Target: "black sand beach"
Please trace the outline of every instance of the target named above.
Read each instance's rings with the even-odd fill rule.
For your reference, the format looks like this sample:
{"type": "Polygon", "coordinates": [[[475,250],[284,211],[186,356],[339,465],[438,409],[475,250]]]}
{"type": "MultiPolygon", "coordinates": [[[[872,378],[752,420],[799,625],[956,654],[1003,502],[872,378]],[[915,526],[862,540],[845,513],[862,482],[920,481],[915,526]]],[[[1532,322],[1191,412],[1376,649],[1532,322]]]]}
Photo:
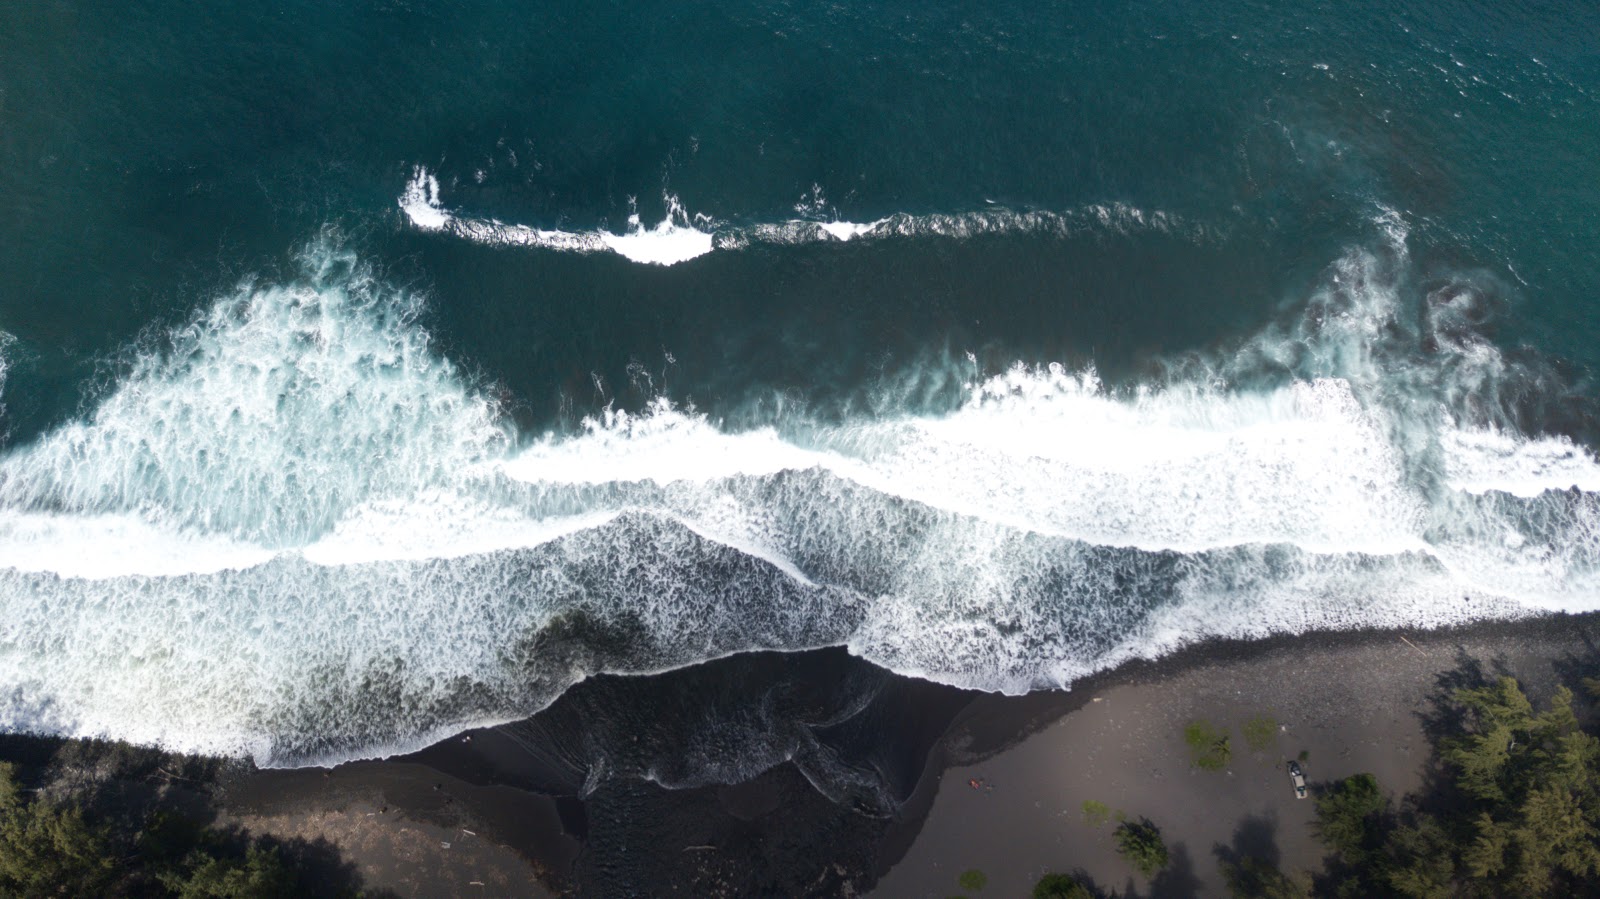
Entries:
{"type": "Polygon", "coordinates": [[[1155,662],[1136,662],[1059,692],[1016,697],[969,693],[891,675],[838,651],[740,656],[648,678],[594,678],[529,720],[457,736],[411,756],[318,769],[259,771],[227,765],[205,790],[220,823],[323,846],[340,857],[365,888],[405,896],[816,895],[949,896],[963,870],[980,869],[989,879],[982,895],[1022,895],[1045,872],[1075,870],[1126,896],[1221,896],[1216,856],[1234,849],[1273,859],[1288,873],[1319,867],[1322,849],[1308,830],[1314,803],[1295,799],[1282,763],[1301,754],[1312,785],[1365,771],[1396,795],[1419,785],[1429,750],[1425,730],[1444,689],[1486,673],[1511,672],[1535,698],[1600,667],[1600,615],[1563,615],[1429,632],[1328,633],[1201,645],[1155,662]],[[1158,824],[1173,852],[1173,864],[1152,882],[1139,877],[1113,852],[1110,824],[1085,823],[1085,800],[1158,824]],[[1199,718],[1230,730],[1234,753],[1223,771],[1202,771],[1191,764],[1182,729],[1199,718]],[[1265,715],[1277,726],[1266,746],[1251,748],[1243,725],[1265,715]]]}
{"type": "Polygon", "coordinates": [[[876,885],[875,897],[953,895],[959,872],[977,867],[989,876],[985,895],[1023,895],[1044,872],[1080,870],[1123,896],[1226,896],[1216,865],[1217,853],[1239,853],[1272,860],[1287,873],[1320,869],[1325,847],[1313,838],[1314,802],[1296,800],[1283,763],[1305,751],[1304,769],[1313,786],[1367,771],[1396,797],[1421,785],[1430,753],[1427,729],[1447,691],[1484,675],[1512,674],[1535,700],[1600,669],[1600,619],[1588,615],[1552,617],[1428,632],[1325,633],[1246,644],[1214,644],[1094,679],[1055,699],[1041,726],[1002,751],[990,753],[982,739],[1001,740],[1012,725],[1006,703],[980,698],[948,741],[947,768],[935,774],[938,794],[910,849],[876,885]],[[1174,860],[1170,868],[1148,883],[1115,854],[1112,837],[1115,821],[1097,826],[1085,822],[1084,801],[1099,801],[1131,818],[1147,817],[1161,828],[1174,860]],[[1183,727],[1199,719],[1232,730],[1232,759],[1222,772],[1192,766],[1183,727]],[[1278,726],[1269,746],[1255,750],[1244,740],[1243,725],[1265,715],[1278,726]],[[962,750],[965,734],[976,745],[962,750]]]}

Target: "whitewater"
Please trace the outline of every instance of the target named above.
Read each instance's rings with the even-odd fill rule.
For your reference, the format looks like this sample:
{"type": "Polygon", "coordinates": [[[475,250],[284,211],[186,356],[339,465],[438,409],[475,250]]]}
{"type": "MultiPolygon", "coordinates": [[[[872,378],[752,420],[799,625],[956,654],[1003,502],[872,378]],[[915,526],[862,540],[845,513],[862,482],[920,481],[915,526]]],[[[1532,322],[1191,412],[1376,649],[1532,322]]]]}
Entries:
{"type": "Polygon", "coordinates": [[[625,230],[619,233],[602,228],[583,230],[544,229],[451,210],[442,202],[439,179],[425,167],[417,166],[398,200],[399,208],[413,227],[426,232],[440,232],[484,245],[519,247],[574,253],[612,253],[639,264],[669,266],[684,263],[718,250],[739,250],[755,245],[791,246],[815,243],[840,243],[900,237],[961,239],[987,234],[1045,234],[1061,237],[1092,232],[1125,234],[1143,230],[1178,233],[1198,240],[1206,236],[1206,230],[1161,210],[1147,211],[1123,204],[1095,204],[1065,213],[1042,210],[1015,210],[993,205],[974,211],[915,215],[899,213],[867,222],[842,221],[833,214],[819,185],[794,208],[800,217],[773,222],[729,223],[704,213],[690,213],[677,196],[663,195],[665,214],[660,223],[645,226],[632,199],[625,230]]]}
{"type": "MultiPolygon", "coordinates": [[[[1545,376],[1506,356],[1470,326],[1483,295],[1465,281],[1434,290],[1420,310],[1400,299],[1409,264],[1404,222],[1384,211],[1368,244],[1349,248],[1296,310],[1234,346],[1168,359],[1163,375],[1124,385],[1041,359],[996,372],[969,366],[964,399],[946,410],[900,409],[829,422],[793,414],[737,429],[664,395],[637,409],[598,408],[573,431],[523,434],[484,388],[439,351],[419,321],[426,297],[388,284],[336,239],[313,241],[294,279],[244,282],[176,328],[133,347],[119,378],[80,418],[0,456],[0,728],[77,736],[109,736],[181,750],[249,756],[262,765],[322,764],[411,750],[464,728],[527,716],[595,672],[655,672],[743,651],[838,646],[895,671],[964,687],[1012,693],[1065,686],[1092,672],[1211,637],[1254,637],[1324,628],[1438,626],[1484,617],[1600,609],[1600,462],[1586,445],[1530,426],[1511,401],[1545,376]]],[[[453,236],[616,254],[654,264],[684,262],[738,240],[675,218],[625,233],[543,232],[445,212],[430,176],[420,169],[400,203],[411,225],[453,236]]],[[[782,227],[839,241],[894,229],[798,221],[782,227]]]]}

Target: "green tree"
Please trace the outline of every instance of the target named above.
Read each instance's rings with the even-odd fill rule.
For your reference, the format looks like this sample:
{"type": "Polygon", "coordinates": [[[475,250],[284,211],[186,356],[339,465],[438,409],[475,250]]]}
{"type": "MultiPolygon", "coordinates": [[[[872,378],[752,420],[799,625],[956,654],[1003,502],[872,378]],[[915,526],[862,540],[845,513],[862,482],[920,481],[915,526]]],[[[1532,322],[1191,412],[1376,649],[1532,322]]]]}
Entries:
{"type": "Polygon", "coordinates": [[[0,893],[24,897],[45,896],[94,896],[104,893],[116,874],[117,863],[108,851],[104,830],[88,826],[81,810],[37,800],[25,803],[16,781],[14,765],[0,762],[0,893]]]}
{"type": "Polygon", "coordinates": [[[18,785],[15,766],[0,762],[0,899],[43,897],[122,897],[171,896],[180,899],[281,899],[309,895],[350,895],[350,887],[307,881],[273,849],[250,841],[247,835],[221,834],[187,817],[167,811],[88,812],[78,805],[31,798],[18,785]]]}
{"type": "MultiPolygon", "coordinates": [[[[1391,816],[1388,801],[1369,774],[1345,779],[1317,801],[1317,832],[1334,853],[1320,891],[1341,896],[1391,894],[1426,899],[1460,895],[1534,897],[1600,894],[1600,739],[1581,728],[1570,691],[1559,687],[1543,710],[1537,710],[1513,678],[1503,677],[1488,685],[1456,691],[1451,697],[1462,713],[1459,730],[1439,738],[1435,748],[1446,778],[1438,795],[1407,801],[1403,815],[1391,816]],[[1433,815],[1418,810],[1419,803],[1434,809],[1433,815]]],[[[1600,684],[1586,680],[1590,693],[1600,684]]]]}
{"type": "Polygon", "coordinates": [[[1400,826],[1389,836],[1387,850],[1390,856],[1390,864],[1386,874],[1387,882],[1396,893],[1412,899],[1443,899],[1453,894],[1455,870],[1450,839],[1434,817],[1420,814],[1414,823],[1400,826]]]}
{"type": "Polygon", "coordinates": [[[293,899],[298,893],[293,872],[283,863],[276,850],[251,847],[243,861],[197,855],[192,861],[196,864],[188,877],[172,885],[179,899],[293,899]]]}
{"type": "Polygon", "coordinates": [[[1147,819],[1142,818],[1136,822],[1123,822],[1114,833],[1118,853],[1143,875],[1149,878],[1168,864],[1168,852],[1158,828],[1147,819]]]}
{"type": "Polygon", "coordinates": [[[1075,878],[1064,874],[1052,873],[1044,876],[1035,886],[1032,892],[1032,899],[1094,899],[1092,892],[1075,878]]]}
{"type": "Polygon", "coordinates": [[[1381,842],[1381,824],[1377,819],[1387,810],[1388,802],[1373,775],[1362,773],[1347,778],[1337,783],[1324,795],[1316,799],[1316,833],[1347,864],[1358,867],[1370,860],[1374,851],[1381,842]]]}
{"type": "Polygon", "coordinates": [[[1466,712],[1463,732],[1442,742],[1441,756],[1456,773],[1456,786],[1479,803],[1463,829],[1470,836],[1460,852],[1466,874],[1480,885],[1532,896],[1549,894],[1563,879],[1580,880],[1600,874],[1600,797],[1595,790],[1600,767],[1600,740],[1580,729],[1569,689],[1558,688],[1544,712],[1536,712],[1514,678],[1503,677],[1489,686],[1457,691],[1456,698],[1466,712]]]}

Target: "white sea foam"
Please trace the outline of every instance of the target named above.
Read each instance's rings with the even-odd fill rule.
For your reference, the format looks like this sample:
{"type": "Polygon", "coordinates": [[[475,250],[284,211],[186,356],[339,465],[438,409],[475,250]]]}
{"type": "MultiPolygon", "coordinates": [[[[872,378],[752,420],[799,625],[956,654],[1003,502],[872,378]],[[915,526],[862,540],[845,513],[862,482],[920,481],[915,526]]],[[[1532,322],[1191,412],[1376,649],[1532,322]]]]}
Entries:
{"type": "Polygon", "coordinates": [[[613,484],[641,481],[669,484],[675,482],[705,482],[736,476],[761,476],[819,464],[823,457],[786,443],[770,428],[734,434],[724,433],[702,416],[680,412],[664,399],[656,399],[641,415],[610,409],[584,421],[582,434],[574,437],[547,437],[505,461],[500,468],[508,475],[526,482],[557,484],[613,484]]]}
{"type": "Polygon", "coordinates": [[[421,167],[416,167],[399,200],[400,207],[415,227],[428,231],[442,231],[452,223],[452,217],[441,208],[439,198],[439,186],[436,176],[421,167]]]}
{"type": "Polygon", "coordinates": [[[857,237],[871,234],[884,224],[886,220],[880,220],[868,223],[858,223],[843,221],[822,222],[817,225],[822,231],[839,241],[847,241],[857,237]]]}
{"type": "Polygon", "coordinates": [[[900,423],[892,440],[879,439],[864,465],[844,469],[869,486],[932,506],[1020,528],[1108,545],[1189,552],[1245,543],[1284,542],[1323,552],[1395,552],[1418,548],[1419,500],[1404,483],[1398,455],[1357,404],[1347,383],[1325,379],[1252,396],[1183,389],[1148,391],[1126,398],[1108,396],[1089,375],[1072,376],[1057,367],[1040,373],[1019,368],[975,386],[971,403],[954,416],[900,423]]]}
{"type": "MultiPolygon", "coordinates": [[[[178,748],[251,754],[262,764],[333,760],[414,747],[457,726],[524,715],[591,672],[651,672],[743,650],[841,645],[894,669],[968,687],[1016,691],[1061,683],[1126,658],[1158,653],[1209,635],[1254,636],[1324,627],[1447,623],[1543,608],[1592,609],[1600,596],[1600,508],[1592,453],[1560,437],[1524,437],[1494,417],[1484,391],[1516,374],[1486,343],[1458,334],[1429,354],[1409,352],[1392,267],[1403,264],[1403,228],[1389,251],[1354,251],[1336,264],[1302,320],[1273,325],[1231,356],[1176,363],[1170,378],[1111,390],[1090,371],[1026,366],[974,378],[965,402],[942,414],[885,414],[826,424],[788,420],[740,431],[661,398],[637,414],[604,409],[576,432],[523,441],[417,327],[418,298],[383,286],[346,252],[320,245],[307,254],[305,275],[284,284],[246,284],[162,339],[137,349],[120,380],[88,415],[0,458],[0,728],[119,736],[178,748]]],[[[420,180],[421,226],[466,227],[450,217],[428,220],[438,189],[420,180]]]]}
{"type": "Polygon", "coordinates": [[[457,558],[539,546],[577,532],[602,526],[616,516],[610,512],[535,520],[504,506],[494,505],[451,492],[436,489],[407,500],[380,500],[352,509],[329,533],[299,550],[302,557],[321,565],[336,566],[388,561],[420,561],[457,558]]]}
{"type": "Polygon", "coordinates": [[[5,330],[0,330],[0,437],[4,436],[6,404],[5,399],[6,382],[12,361],[11,357],[17,339],[5,330]]]}
{"type": "Polygon", "coordinates": [[[698,258],[716,250],[738,249],[757,243],[787,245],[897,237],[967,238],[991,234],[1042,233],[1068,235],[1092,231],[1124,232],[1150,230],[1186,232],[1198,239],[1205,230],[1185,223],[1163,211],[1147,211],[1123,204],[1090,205],[1070,213],[1010,210],[1000,207],[958,213],[896,214],[865,223],[811,218],[738,225],[720,222],[706,215],[690,215],[676,196],[665,196],[666,216],[654,226],[645,227],[636,211],[629,216],[627,231],[617,233],[602,229],[577,231],[549,230],[466,214],[443,206],[437,176],[418,166],[400,196],[397,204],[414,227],[424,231],[442,232],[485,245],[533,247],[552,251],[586,253],[612,252],[638,263],[668,266],[698,258]]]}
{"type": "Polygon", "coordinates": [[[1473,493],[1500,491],[1523,497],[1534,497],[1548,490],[1576,489],[1591,493],[1600,492],[1600,462],[1593,453],[1564,437],[1527,438],[1507,433],[1497,428],[1447,428],[1439,435],[1445,458],[1445,473],[1451,485],[1457,489],[1473,493]]]}
{"type": "Polygon", "coordinates": [[[638,263],[666,266],[688,261],[713,251],[713,234],[696,227],[674,197],[667,197],[668,215],[654,227],[645,228],[636,212],[630,216],[627,231],[619,234],[603,230],[573,232],[539,229],[487,219],[460,216],[446,210],[440,203],[437,177],[419,166],[399,199],[400,208],[414,226],[422,230],[446,232],[478,243],[535,247],[551,250],[588,253],[610,251],[638,263]]]}
{"type": "Polygon", "coordinates": [[[275,554],[272,550],[213,534],[189,534],[159,526],[130,513],[71,515],[25,512],[0,509],[0,567],[27,572],[49,572],[78,578],[95,579],[134,576],[173,576],[251,567],[268,562],[275,554]]]}

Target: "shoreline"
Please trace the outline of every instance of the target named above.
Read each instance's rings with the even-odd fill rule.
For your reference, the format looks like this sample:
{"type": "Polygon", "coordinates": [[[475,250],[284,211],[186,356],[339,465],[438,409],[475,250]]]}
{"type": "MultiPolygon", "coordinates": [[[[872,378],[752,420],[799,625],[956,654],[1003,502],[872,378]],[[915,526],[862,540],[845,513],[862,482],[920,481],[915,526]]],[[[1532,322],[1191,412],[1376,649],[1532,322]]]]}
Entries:
{"type": "MultiPolygon", "coordinates": [[[[956,895],[956,873],[978,867],[990,878],[984,895],[1024,895],[1043,872],[1080,870],[1125,895],[1218,895],[1215,850],[1241,845],[1279,861],[1286,872],[1316,867],[1322,852],[1305,827],[1315,803],[1294,800],[1280,763],[1306,749],[1308,778],[1315,783],[1369,770],[1396,796],[1417,786],[1428,750],[1422,720],[1441,677],[1471,662],[1508,668],[1534,697],[1546,695],[1564,670],[1600,667],[1600,613],[1558,613],[1432,629],[1329,631],[1251,640],[1206,640],[1155,660],[1135,660],[1079,681],[1069,690],[1011,696],[966,691],[892,674],[836,649],[739,655],[650,677],[599,676],[579,684],[546,709],[519,722],[467,731],[405,756],[320,768],[264,769],[225,759],[205,792],[218,824],[328,846],[372,889],[404,896],[605,895],[628,883],[648,883],[660,895],[956,895]],[[1174,866],[1152,883],[1135,876],[1111,850],[1111,826],[1091,827],[1081,819],[1085,799],[1156,822],[1173,848],[1174,866]],[[1235,751],[1225,772],[1198,771],[1191,766],[1181,737],[1185,722],[1203,718],[1231,731],[1235,751]],[[1247,748],[1241,726],[1266,714],[1281,728],[1265,750],[1247,748]],[[718,765],[744,752],[756,761],[746,772],[718,765]],[[778,709],[759,727],[746,721],[751,708],[778,709]]],[[[8,759],[29,743],[34,756],[73,742],[12,735],[3,739],[8,759]]]]}

